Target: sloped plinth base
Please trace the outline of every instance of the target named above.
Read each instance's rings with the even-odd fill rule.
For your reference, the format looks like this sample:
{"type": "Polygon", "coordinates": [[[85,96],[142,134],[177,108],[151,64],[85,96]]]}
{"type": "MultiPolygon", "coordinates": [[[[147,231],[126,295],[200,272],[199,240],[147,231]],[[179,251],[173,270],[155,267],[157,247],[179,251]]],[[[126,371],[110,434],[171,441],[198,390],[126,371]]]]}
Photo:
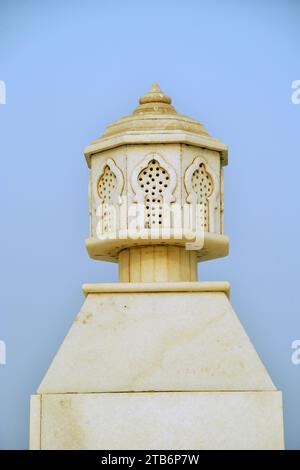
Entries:
{"type": "Polygon", "coordinates": [[[117,292],[111,291],[112,285],[89,286],[86,300],[54,359],[38,390],[40,394],[57,393],[77,393],[151,391],[267,391],[276,390],[274,385],[236,315],[227,297],[228,283],[221,287],[219,283],[185,282],[187,283],[159,283],[153,284],[141,283],[133,289],[131,283],[116,284],[117,292]]]}
{"type": "Polygon", "coordinates": [[[195,282],[171,283],[137,283],[101,284],[85,286],[86,300],[63,342],[31,403],[31,449],[200,449],[283,449],[283,430],[281,393],[277,391],[273,383],[237,317],[228,299],[229,283],[195,282]]]}

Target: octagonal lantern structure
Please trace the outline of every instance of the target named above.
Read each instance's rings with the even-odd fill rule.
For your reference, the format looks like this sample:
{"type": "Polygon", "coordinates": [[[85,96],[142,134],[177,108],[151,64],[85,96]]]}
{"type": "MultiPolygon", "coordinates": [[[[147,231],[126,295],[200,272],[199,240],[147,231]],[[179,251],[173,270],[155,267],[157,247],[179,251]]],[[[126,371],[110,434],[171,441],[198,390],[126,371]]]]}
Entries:
{"type": "Polygon", "coordinates": [[[170,98],[163,93],[157,84],[153,84],[151,90],[139,100],[139,104],[132,114],[110,124],[101,137],[85,148],[85,156],[90,170],[90,235],[86,242],[88,253],[94,259],[119,262],[121,281],[192,281],[197,279],[197,262],[228,255],[229,239],[224,233],[223,166],[227,164],[227,145],[209,135],[203,125],[198,121],[178,113],[172,105],[170,98]]]}

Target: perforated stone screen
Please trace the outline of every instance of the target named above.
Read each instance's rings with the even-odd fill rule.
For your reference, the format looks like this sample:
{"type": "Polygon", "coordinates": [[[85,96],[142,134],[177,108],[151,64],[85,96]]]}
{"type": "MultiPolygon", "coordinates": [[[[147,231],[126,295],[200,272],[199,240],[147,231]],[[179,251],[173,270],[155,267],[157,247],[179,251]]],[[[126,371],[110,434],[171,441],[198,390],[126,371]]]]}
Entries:
{"type": "Polygon", "coordinates": [[[201,225],[205,230],[209,230],[209,207],[208,197],[212,194],[213,190],[213,183],[212,178],[206,170],[204,163],[200,163],[197,169],[193,172],[192,179],[192,187],[197,196],[197,204],[199,205],[199,209],[200,215],[202,219],[201,225]]]}
{"type": "Polygon", "coordinates": [[[157,160],[154,159],[149,162],[148,166],[141,171],[138,177],[138,183],[145,195],[145,228],[159,227],[162,224],[163,210],[162,206],[163,202],[163,192],[169,185],[170,178],[168,172],[160,164],[157,160]]]}

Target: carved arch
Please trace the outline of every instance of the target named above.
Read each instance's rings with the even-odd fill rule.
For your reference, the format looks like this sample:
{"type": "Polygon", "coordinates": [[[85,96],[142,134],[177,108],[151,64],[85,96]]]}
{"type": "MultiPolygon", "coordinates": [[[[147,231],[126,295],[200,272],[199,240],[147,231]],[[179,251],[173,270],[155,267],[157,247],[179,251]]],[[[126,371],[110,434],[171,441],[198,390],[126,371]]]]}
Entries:
{"type": "Polygon", "coordinates": [[[187,192],[187,197],[186,201],[190,204],[195,205],[200,212],[201,210],[201,220],[202,218],[201,228],[206,231],[215,232],[216,230],[216,217],[217,201],[219,193],[219,180],[217,174],[210,166],[205,158],[198,156],[186,170],[184,178],[185,187],[187,192]]]}
{"type": "Polygon", "coordinates": [[[95,180],[94,185],[94,190],[95,200],[99,202],[99,203],[96,209],[96,213],[98,220],[96,232],[98,236],[111,232],[116,231],[119,225],[119,217],[120,219],[119,207],[122,203],[122,199],[121,195],[124,187],[124,177],[122,172],[112,159],[107,159],[102,164],[99,170],[98,176],[95,180]]]}
{"type": "Polygon", "coordinates": [[[143,224],[145,228],[161,227],[170,225],[169,211],[167,208],[171,203],[175,202],[175,196],[173,195],[177,182],[177,176],[175,171],[172,166],[167,163],[164,158],[157,153],[153,152],[145,157],[134,169],[131,176],[131,183],[134,193],[133,202],[140,204],[144,207],[144,222],[143,224]]]}

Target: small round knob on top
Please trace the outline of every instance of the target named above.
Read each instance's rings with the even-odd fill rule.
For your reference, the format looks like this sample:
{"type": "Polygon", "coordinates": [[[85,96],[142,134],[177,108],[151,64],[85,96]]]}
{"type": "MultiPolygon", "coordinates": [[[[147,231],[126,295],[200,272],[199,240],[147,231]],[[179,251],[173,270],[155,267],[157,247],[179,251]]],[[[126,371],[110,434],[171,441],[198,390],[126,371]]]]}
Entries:
{"type": "Polygon", "coordinates": [[[176,110],[171,104],[171,98],[164,94],[157,83],[153,83],[153,84],[149,92],[142,96],[139,100],[139,106],[135,110],[133,114],[156,113],[176,114],[176,110]]]}

